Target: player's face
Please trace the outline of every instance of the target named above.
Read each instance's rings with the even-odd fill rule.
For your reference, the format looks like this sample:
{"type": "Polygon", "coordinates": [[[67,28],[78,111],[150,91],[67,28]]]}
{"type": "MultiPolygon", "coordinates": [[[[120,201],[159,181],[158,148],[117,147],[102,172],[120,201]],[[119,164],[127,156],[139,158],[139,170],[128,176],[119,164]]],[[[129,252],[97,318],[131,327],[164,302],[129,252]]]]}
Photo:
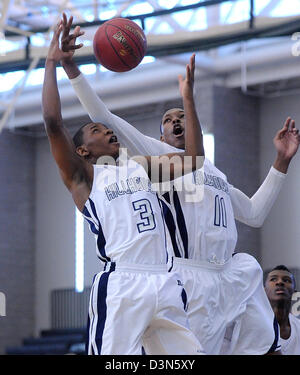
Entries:
{"type": "Polygon", "coordinates": [[[289,272],[282,270],[274,270],[268,274],[265,286],[266,293],[268,297],[271,302],[282,301],[286,300],[286,301],[290,300],[295,288],[293,277],[289,272]]]}
{"type": "Polygon", "coordinates": [[[163,134],[161,140],[177,148],[181,149],[185,149],[185,136],[184,131],[185,127],[185,123],[184,110],[176,108],[167,111],[163,116],[162,120],[163,134]]]}
{"type": "Polygon", "coordinates": [[[90,123],[85,126],[83,130],[83,136],[84,144],[88,152],[96,159],[102,156],[111,156],[115,158],[119,157],[119,149],[120,145],[117,139],[112,130],[99,123],[90,123]]]}

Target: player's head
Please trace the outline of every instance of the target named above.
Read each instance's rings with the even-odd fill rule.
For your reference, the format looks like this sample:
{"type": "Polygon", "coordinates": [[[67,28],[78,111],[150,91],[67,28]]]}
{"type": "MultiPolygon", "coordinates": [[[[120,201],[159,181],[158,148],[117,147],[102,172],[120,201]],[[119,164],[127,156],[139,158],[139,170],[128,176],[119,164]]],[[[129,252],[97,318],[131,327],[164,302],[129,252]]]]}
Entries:
{"type": "Polygon", "coordinates": [[[119,149],[120,145],[117,139],[112,130],[108,128],[104,125],[100,123],[88,123],[79,128],[73,137],[73,141],[75,145],[76,151],[83,158],[92,162],[96,162],[100,156],[111,156],[116,159],[119,155],[119,149]]]}
{"type": "Polygon", "coordinates": [[[160,126],[161,134],[161,138],[160,136],[161,141],[168,143],[170,145],[180,149],[185,149],[185,132],[184,134],[185,127],[185,123],[184,110],[179,108],[174,108],[165,112],[162,118],[161,127],[160,126]]]}
{"type": "Polygon", "coordinates": [[[272,305],[282,302],[290,302],[292,296],[295,291],[296,285],[294,276],[287,267],[283,265],[279,265],[272,269],[268,274],[266,278],[265,285],[265,290],[268,297],[272,305]]]}

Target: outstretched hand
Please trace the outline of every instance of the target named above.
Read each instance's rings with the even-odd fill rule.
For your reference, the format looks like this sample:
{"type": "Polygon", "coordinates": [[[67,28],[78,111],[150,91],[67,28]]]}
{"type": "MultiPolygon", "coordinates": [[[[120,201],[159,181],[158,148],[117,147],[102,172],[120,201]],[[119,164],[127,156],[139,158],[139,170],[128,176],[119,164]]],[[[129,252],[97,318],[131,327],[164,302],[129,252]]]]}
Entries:
{"type": "Polygon", "coordinates": [[[186,75],[184,79],[182,75],[178,75],[179,89],[182,98],[193,98],[194,77],[195,67],[195,54],[193,54],[190,59],[190,61],[188,65],[186,65],[186,75]]]}
{"type": "Polygon", "coordinates": [[[73,16],[70,16],[69,21],[65,13],[63,13],[62,26],[62,32],[63,30],[61,41],[61,45],[62,51],[66,53],[65,54],[63,60],[71,60],[75,52],[75,50],[80,48],[84,45],[81,43],[76,45],[76,39],[82,35],[85,34],[83,33],[85,32],[80,30],[80,26],[76,26],[73,33],[74,34],[70,34],[70,30],[72,25],[73,20],[73,16]]]}
{"type": "MultiPolygon", "coordinates": [[[[69,35],[69,30],[65,32],[66,25],[64,24],[64,20],[60,20],[56,26],[54,32],[49,48],[47,56],[47,60],[53,60],[57,62],[61,60],[71,59],[74,53],[74,50],[83,47],[82,43],[75,45],[75,41],[77,37],[83,34],[83,32],[80,32],[80,28],[74,30],[74,34],[69,35]],[[60,47],[60,36],[63,30],[63,36],[65,40],[63,45],[63,38],[62,38],[60,47]],[[63,46],[69,43],[69,49],[63,46]]],[[[72,22],[72,16],[67,24],[69,25],[69,29],[72,22]]]]}
{"type": "Polygon", "coordinates": [[[290,161],[296,153],[298,149],[300,143],[300,139],[299,130],[295,126],[295,121],[289,117],[286,120],[282,129],[278,131],[273,140],[274,144],[279,156],[284,160],[290,161]]]}

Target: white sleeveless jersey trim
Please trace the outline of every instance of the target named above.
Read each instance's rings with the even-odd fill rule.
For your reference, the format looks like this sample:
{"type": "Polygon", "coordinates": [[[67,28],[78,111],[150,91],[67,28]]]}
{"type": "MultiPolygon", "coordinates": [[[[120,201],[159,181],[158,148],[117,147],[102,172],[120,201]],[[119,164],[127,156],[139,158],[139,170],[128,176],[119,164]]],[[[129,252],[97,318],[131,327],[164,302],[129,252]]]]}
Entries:
{"type": "Polygon", "coordinates": [[[94,165],[94,175],[92,189],[83,211],[83,215],[88,222],[91,230],[95,236],[97,256],[103,261],[122,262],[141,264],[167,264],[166,237],[163,218],[159,201],[156,193],[152,188],[151,183],[143,167],[134,161],[130,160],[122,166],[100,165],[94,165]]]}
{"type": "Polygon", "coordinates": [[[179,257],[199,261],[206,261],[219,264],[225,263],[231,256],[235,249],[237,238],[237,233],[233,210],[229,193],[229,186],[226,176],[220,171],[209,161],[205,159],[203,168],[183,177],[190,184],[198,185],[203,187],[202,193],[203,195],[202,199],[196,203],[187,201],[187,189],[176,189],[176,180],[171,190],[160,195],[162,202],[166,222],[169,232],[173,248],[171,256],[179,257]]]}
{"type": "Polygon", "coordinates": [[[288,339],[284,339],[280,338],[281,348],[282,354],[285,355],[300,355],[300,319],[291,313],[289,315],[289,319],[291,327],[291,333],[289,338],[288,339]]]}

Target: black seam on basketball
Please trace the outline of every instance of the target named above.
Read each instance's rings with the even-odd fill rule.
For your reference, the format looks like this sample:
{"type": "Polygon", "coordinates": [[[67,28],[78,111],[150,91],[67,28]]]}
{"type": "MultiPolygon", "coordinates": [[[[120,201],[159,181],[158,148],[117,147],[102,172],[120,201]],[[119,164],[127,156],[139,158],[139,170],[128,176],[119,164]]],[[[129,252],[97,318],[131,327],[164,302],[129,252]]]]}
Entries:
{"type": "Polygon", "coordinates": [[[124,61],[123,60],[121,56],[119,56],[118,52],[116,50],[110,40],[106,30],[107,27],[105,27],[105,32],[107,39],[109,42],[112,48],[118,57],[124,65],[130,69],[131,69],[133,68],[124,61]]]}
{"type": "Polygon", "coordinates": [[[140,55],[139,58],[142,58],[143,56],[143,54],[140,49],[139,46],[133,38],[125,31],[118,26],[117,26],[113,24],[109,24],[107,25],[113,26],[117,28],[123,32],[133,41],[137,48],[140,55]]]}

